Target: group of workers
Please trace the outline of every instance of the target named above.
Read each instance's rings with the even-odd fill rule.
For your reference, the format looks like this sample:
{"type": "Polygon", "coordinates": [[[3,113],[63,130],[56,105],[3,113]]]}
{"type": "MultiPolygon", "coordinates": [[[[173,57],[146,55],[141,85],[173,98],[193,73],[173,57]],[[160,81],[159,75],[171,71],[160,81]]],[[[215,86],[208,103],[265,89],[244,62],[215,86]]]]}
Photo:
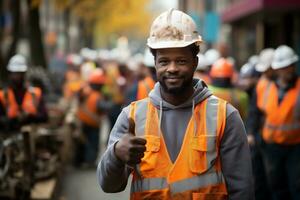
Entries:
{"type": "MultiPolygon", "coordinates": [[[[78,54],[70,54],[66,59],[67,69],[62,89],[65,102],[75,109],[70,124],[78,122],[81,134],[75,141],[74,165],[79,166],[86,164],[94,166],[101,150],[99,140],[101,125],[105,116],[109,119],[111,126],[107,147],[98,164],[97,174],[100,185],[105,192],[118,192],[125,189],[130,173],[132,178],[130,199],[282,199],[300,199],[300,134],[300,82],[296,72],[296,64],[299,59],[292,48],[282,45],[275,49],[269,48],[262,50],[259,55],[251,57],[238,73],[233,58],[224,57],[217,50],[211,49],[204,54],[199,53],[199,47],[203,42],[191,17],[178,10],[171,9],[157,17],[152,24],[147,44],[149,49],[145,51],[144,59],[138,59],[131,67],[112,58],[99,57],[95,51],[85,48],[78,54]]],[[[28,83],[25,79],[28,64],[22,55],[14,55],[6,66],[9,73],[7,85],[0,90],[0,128],[6,131],[17,130],[23,125],[31,123],[46,122],[48,117],[42,90],[28,83]]]]}

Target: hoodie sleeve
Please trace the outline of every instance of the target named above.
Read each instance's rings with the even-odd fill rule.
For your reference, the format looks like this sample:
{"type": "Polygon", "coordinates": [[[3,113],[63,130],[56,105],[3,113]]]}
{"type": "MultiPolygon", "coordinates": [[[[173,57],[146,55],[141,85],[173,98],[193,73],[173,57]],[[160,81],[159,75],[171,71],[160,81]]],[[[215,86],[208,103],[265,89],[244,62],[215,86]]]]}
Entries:
{"type": "Polygon", "coordinates": [[[114,147],[116,143],[124,134],[128,132],[129,125],[128,120],[128,115],[129,107],[127,107],[122,110],[110,134],[107,150],[104,152],[98,165],[97,172],[98,181],[103,191],[109,193],[119,192],[123,191],[126,187],[127,183],[131,170],[121,161],[116,157],[114,151],[114,147]]]}
{"type": "Polygon", "coordinates": [[[223,137],[221,141],[220,153],[222,166],[222,170],[225,180],[230,200],[250,200],[254,199],[254,191],[252,171],[252,166],[251,161],[250,152],[247,140],[245,128],[238,112],[235,108],[229,104],[227,106],[227,116],[225,130],[223,137]]]}

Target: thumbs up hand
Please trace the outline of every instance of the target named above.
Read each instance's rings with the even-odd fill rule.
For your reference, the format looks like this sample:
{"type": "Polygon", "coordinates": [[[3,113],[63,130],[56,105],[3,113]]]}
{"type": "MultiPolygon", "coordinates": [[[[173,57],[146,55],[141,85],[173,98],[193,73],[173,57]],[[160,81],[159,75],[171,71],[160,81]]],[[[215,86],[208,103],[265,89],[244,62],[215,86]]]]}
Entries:
{"type": "Polygon", "coordinates": [[[115,145],[114,152],[115,150],[115,154],[119,160],[123,161],[124,163],[128,165],[133,166],[141,162],[141,160],[144,156],[144,152],[146,151],[146,139],[140,137],[136,137],[135,134],[135,124],[132,118],[130,118],[129,121],[129,132],[125,134],[124,135],[115,145]]]}

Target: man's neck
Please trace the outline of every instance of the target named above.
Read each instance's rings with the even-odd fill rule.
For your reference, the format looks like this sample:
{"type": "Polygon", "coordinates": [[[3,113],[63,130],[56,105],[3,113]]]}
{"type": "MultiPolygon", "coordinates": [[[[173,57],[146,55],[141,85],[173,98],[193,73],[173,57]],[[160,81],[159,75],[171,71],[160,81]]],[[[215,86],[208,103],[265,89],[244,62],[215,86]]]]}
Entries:
{"type": "Polygon", "coordinates": [[[177,106],[183,103],[192,96],[194,91],[193,87],[190,88],[181,93],[175,94],[167,93],[162,90],[164,89],[161,89],[161,93],[162,99],[163,99],[169,103],[173,105],[177,106]]]}
{"type": "Polygon", "coordinates": [[[287,82],[281,79],[278,79],[277,83],[278,87],[284,90],[287,90],[294,87],[296,85],[297,79],[294,80],[290,82],[287,82]]]}

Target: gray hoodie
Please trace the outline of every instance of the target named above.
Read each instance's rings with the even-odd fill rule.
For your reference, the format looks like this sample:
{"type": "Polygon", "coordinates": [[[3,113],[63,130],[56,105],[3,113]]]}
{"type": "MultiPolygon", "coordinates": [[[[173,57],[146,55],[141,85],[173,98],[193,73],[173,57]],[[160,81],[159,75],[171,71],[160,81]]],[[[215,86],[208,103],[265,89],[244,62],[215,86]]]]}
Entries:
{"type": "MultiPolygon", "coordinates": [[[[221,141],[220,153],[222,166],[222,172],[224,176],[229,196],[229,199],[243,200],[254,199],[254,195],[251,164],[250,154],[245,131],[244,125],[237,110],[229,104],[227,104],[227,114],[226,125],[224,135],[221,141]]],[[[174,163],[180,150],[186,128],[192,114],[193,102],[195,105],[212,95],[203,81],[196,79],[194,81],[194,93],[187,101],[180,105],[175,106],[163,100],[160,93],[160,84],[156,83],[154,89],[150,92],[149,97],[154,106],[160,109],[162,104],[162,118],[161,127],[163,135],[171,159],[174,163]]],[[[124,134],[128,132],[129,125],[128,121],[129,111],[129,106],[127,106],[121,112],[111,132],[107,149],[103,155],[97,169],[98,180],[100,185],[105,192],[119,192],[125,189],[131,171],[126,165],[116,158],[114,151],[114,145],[124,134]]]]}

